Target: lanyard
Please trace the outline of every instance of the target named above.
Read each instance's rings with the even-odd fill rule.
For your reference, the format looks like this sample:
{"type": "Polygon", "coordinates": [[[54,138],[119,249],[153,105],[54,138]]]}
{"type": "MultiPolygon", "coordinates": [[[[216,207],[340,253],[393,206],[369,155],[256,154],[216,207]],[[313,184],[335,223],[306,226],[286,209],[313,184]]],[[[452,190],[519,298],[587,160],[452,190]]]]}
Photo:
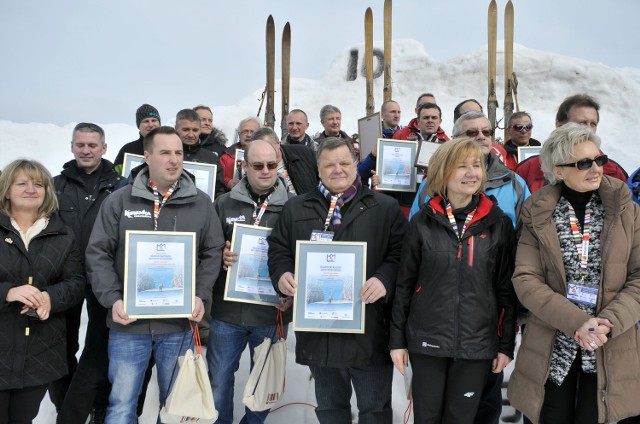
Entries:
{"type": "Polygon", "coordinates": [[[464,223],[463,227],[460,233],[458,233],[458,227],[455,219],[452,212],[452,207],[450,203],[447,203],[446,212],[453,230],[457,236],[460,242],[461,241],[467,229],[475,214],[477,209],[472,210],[467,216],[464,223]]]}
{"type": "Polygon", "coordinates": [[[177,186],[177,181],[171,186],[167,192],[160,201],[160,195],[158,191],[157,185],[151,180],[151,187],[153,191],[154,197],[154,212],[153,216],[154,220],[154,230],[157,231],[158,227],[158,220],[160,212],[162,208],[166,203],[168,199],[175,190],[177,186]]]}
{"type": "Polygon", "coordinates": [[[581,235],[577,224],[577,220],[574,208],[569,204],[569,218],[571,229],[578,253],[580,257],[580,272],[583,282],[587,273],[588,255],[589,250],[590,230],[591,225],[590,224],[591,210],[586,210],[584,221],[583,233],[581,235]]]}
{"type": "Polygon", "coordinates": [[[329,227],[331,219],[333,216],[336,204],[338,199],[341,195],[342,193],[338,195],[336,195],[331,197],[331,200],[329,209],[328,214],[325,221],[324,231],[327,231],[329,227]]]}
{"type": "Polygon", "coordinates": [[[260,207],[258,212],[258,207],[257,203],[254,202],[254,209],[252,217],[254,222],[253,225],[255,226],[259,226],[261,219],[265,212],[268,204],[268,202],[273,193],[266,198],[260,207]]]}

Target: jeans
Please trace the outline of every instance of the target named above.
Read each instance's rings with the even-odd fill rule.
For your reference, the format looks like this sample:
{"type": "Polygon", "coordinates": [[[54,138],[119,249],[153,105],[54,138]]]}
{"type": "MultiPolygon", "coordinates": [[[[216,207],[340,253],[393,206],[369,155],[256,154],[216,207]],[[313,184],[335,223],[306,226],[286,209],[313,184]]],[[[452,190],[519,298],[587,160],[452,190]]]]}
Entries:
{"type": "Polygon", "coordinates": [[[152,354],[156,362],[159,390],[160,406],[164,405],[169,392],[171,383],[177,373],[177,359],[193,346],[193,340],[190,330],[163,334],[132,334],[120,332],[112,329],[109,335],[109,368],[108,375],[112,385],[106,419],[106,424],[128,424],[137,422],[136,405],[142,388],[145,372],[152,354]]]}
{"type": "MultiPolygon", "coordinates": [[[[216,424],[229,424],[233,422],[235,373],[238,369],[241,355],[249,343],[251,362],[251,368],[253,368],[254,349],[262,343],[266,337],[277,341],[276,326],[247,327],[212,319],[209,331],[207,350],[206,356],[214,398],[215,406],[219,414],[216,424]]],[[[239,423],[246,424],[254,424],[263,423],[270,411],[252,411],[245,407],[245,415],[239,423]]],[[[287,330],[285,325],[285,336],[287,330]]]]}
{"type": "Polygon", "coordinates": [[[381,366],[365,367],[335,368],[315,366],[309,366],[315,382],[315,391],[317,403],[316,416],[321,424],[352,424],[350,401],[352,392],[352,384],[355,391],[358,410],[358,424],[392,424],[393,416],[391,400],[391,391],[393,375],[393,364],[386,364],[381,366]]]}

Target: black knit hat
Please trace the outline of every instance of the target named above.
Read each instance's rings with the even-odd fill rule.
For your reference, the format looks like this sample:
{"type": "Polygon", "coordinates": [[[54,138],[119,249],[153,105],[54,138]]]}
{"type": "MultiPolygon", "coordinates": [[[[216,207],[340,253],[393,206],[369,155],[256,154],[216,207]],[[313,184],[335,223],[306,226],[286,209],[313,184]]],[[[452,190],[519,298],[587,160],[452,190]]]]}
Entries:
{"type": "Polygon", "coordinates": [[[138,108],[136,112],[136,126],[139,127],[142,120],[146,118],[151,117],[156,118],[161,124],[161,119],[158,110],[154,107],[148,104],[144,104],[138,108]]]}

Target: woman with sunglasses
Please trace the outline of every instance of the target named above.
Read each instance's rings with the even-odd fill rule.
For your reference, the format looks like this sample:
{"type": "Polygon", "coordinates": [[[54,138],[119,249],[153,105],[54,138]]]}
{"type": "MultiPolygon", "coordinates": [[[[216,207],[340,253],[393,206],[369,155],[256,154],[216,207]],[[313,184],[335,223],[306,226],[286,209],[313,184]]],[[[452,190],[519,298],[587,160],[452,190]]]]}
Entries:
{"type": "Polygon", "coordinates": [[[576,123],[569,123],[553,131],[541,150],[540,159],[545,178],[552,183],[534,193],[524,206],[522,211],[523,231],[518,245],[513,283],[521,303],[529,310],[528,320],[509,385],[508,395],[512,405],[536,423],[595,423],[614,422],[640,413],[640,334],[638,323],[640,316],[640,209],[632,202],[629,190],[622,182],[603,174],[603,167],[609,159],[600,153],[600,139],[589,129],[576,123]]]}

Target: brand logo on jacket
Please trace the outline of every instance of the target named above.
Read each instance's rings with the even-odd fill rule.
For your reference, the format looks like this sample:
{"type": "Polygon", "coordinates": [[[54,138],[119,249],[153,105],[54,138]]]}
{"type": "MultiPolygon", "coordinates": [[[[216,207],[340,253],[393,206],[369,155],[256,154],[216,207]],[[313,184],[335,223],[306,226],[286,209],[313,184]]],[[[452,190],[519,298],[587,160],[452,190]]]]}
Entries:
{"type": "Polygon", "coordinates": [[[438,349],[440,349],[440,346],[438,345],[434,345],[427,342],[422,342],[422,347],[428,347],[438,349]]]}
{"type": "Polygon", "coordinates": [[[464,394],[465,397],[470,398],[473,396],[474,396],[475,392],[468,392],[464,394]]]}
{"type": "Polygon", "coordinates": [[[123,215],[127,218],[151,218],[151,214],[149,211],[143,210],[137,210],[139,211],[131,210],[125,210],[123,215]]]}
{"type": "Polygon", "coordinates": [[[236,222],[246,222],[246,219],[244,215],[240,215],[237,217],[227,217],[226,219],[226,223],[228,224],[232,224],[236,222]]]}

